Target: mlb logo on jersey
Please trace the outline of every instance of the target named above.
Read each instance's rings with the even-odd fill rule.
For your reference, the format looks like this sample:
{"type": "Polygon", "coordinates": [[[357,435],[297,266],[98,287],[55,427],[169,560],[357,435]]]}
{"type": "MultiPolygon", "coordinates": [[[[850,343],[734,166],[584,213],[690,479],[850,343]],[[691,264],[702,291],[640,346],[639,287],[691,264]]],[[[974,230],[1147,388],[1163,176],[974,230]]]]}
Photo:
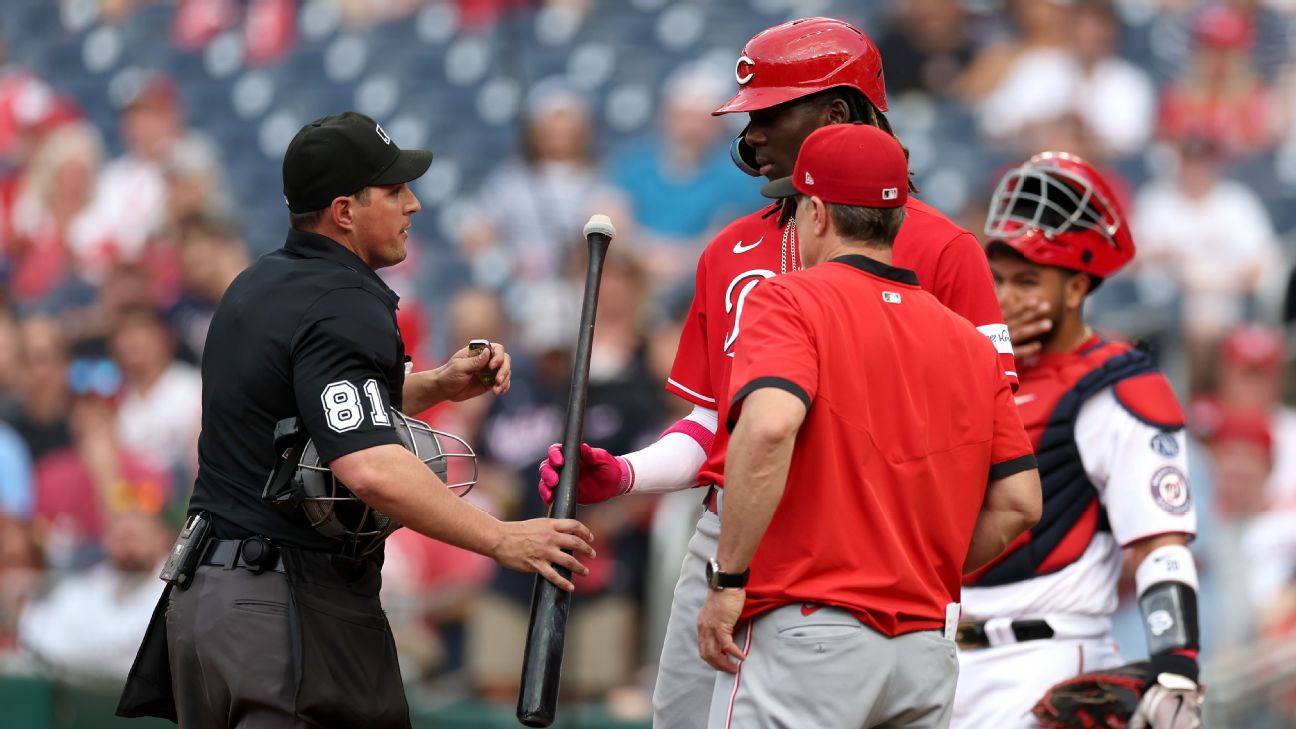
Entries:
{"type": "Polygon", "coordinates": [[[887,291],[882,291],[882,297],[885,303],[898,304],[902,301],[901,294],[897,292],[887,291]]]}

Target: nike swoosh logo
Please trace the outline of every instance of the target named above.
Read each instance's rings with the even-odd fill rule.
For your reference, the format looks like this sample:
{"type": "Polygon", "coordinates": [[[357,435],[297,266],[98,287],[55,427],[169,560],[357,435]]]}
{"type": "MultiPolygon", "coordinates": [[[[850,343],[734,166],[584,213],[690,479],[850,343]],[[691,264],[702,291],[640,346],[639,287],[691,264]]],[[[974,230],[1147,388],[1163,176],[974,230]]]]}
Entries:
{"type": "Polygon", "coordinates": [[[750,245],[744,246],[741,240],[736,243],[733,248],[733,252],[736,254],[740,254],[748,251],[758,246],[763,240],[763,236],[750,245]]]}
{"type": "Polygon", "coordinates": [[[1014,396],[1014,401],[1016,405],[1021,405],[1035,400],[1037,396],[1034,394],[1026,394],[1014,396]]]}
{"type": "Polygon", "coordinates": [[[811,603],[806,603],[801,606],[801,612],[803,616],[808,616],[819,610],[823,606],[811,603]]]}

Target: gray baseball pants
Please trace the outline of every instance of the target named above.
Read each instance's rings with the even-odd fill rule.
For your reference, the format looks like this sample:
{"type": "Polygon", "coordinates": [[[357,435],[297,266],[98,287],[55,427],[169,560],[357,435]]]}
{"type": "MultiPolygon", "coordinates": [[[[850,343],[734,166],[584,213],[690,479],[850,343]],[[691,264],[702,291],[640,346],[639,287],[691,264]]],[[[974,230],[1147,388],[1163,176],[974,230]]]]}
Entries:
{"type": "Polygon", "coordinates": [[[920,631],[891,638],[866,627],[848,611],[830,607],[812,607],[793,603],[758,616],[740,628],[735,640],[748,653],[737,674],[716,672],[709,716],[709,729],[792,729],[810,727],[821,729],[946,729],[950,724],[958,670],[955,644],[936,631],[920,631]]]}

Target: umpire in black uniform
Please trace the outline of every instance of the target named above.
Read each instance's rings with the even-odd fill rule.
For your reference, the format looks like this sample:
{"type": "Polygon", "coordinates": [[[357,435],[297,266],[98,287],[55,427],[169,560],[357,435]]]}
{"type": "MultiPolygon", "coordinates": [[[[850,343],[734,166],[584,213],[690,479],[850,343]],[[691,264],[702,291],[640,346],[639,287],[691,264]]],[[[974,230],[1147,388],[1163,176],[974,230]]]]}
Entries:
{"type": "Polygon", "coordinates": [[[498,396],[509,388],[510,359],[499,344],[475,354],[463,348],[440,368],[406,376],[404,347],[395,322],[398,297],[374,272],[404,260],[411,218],[421,207],[407,183],[421,176],[431,164],[431,151],[399,149],[379,124],[364,115],[350,112],[311,122],[289,144],[283,163],[284,190],[292,227],[284,247],[260,258],[231,284],[214,315],[205,346],[199,468],[185,531],[172,556],[194,555],[189,573],[180,565],[163,595],[119,703],[118,714],[164,716],[186,728],[339,727],[407,728],[409,718],[390,630],[379,603],[381,547],[365,555],[347,553],[343,543],[315,531],[303,513],[276,509],[261,499],[263,488],[276,465],[275,427],[279,421],[296,416],[332,473],[368,506],[427,536],[492,557],[507,568],[539,573],[567,590],[573,586],[553,569],[554,562],[582,575],[588,572],[572,554],[593,556],[590,531],[574,519],[501,522],[457,498],[420,459],[400,444],[388,407],[417,413],[442,400],[464,400],[489,391],[478,374],[484,367],[496,372],[489,390],[498,396]]]}

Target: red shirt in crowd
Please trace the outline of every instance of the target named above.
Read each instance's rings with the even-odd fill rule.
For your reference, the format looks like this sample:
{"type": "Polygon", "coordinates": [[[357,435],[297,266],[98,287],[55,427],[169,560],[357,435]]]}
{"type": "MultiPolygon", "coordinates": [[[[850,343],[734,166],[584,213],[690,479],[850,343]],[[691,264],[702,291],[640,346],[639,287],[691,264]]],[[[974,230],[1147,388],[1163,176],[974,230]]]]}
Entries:
{"type": "Polygon", "coordinates": [[[947,604],[958,601],[963,566],[988,482],[1035,467],[1035,459],[993,344],[919,286],[916,274],[861,255],[850,255],[760,284],[746,300],[743,333],[736,346],[726,429],[734,427],[743,399],[753,390],[775,386],[798,396],[808,408],[798,435],[784,495],[752,560],[743,620],[789,602],[831,605],[848,609],[864,623],[888,636],[943,627],[947,604]]]}
{"type": "MultiPolygon", "coordinates": [[[[745,300],[755,284],[785,271],[782,249],[784,231],[768,209],[739,219],[722,230],[704,251],[698,263],[694,298],[681,334],[679,346],[666,389],[695,405],[719,410],[720,423],[725,423],[730,370],[736,338],[752,326],[744,315],[745,300]]],[[[1017,382],[1010,341],[999,306],[987,260],[977,239],[935,209],[911,196],[906,203],[906,216],[893,247],[894,264],[915,271],[922,286],[942,304],[976,326],[996,347],[1013,388],[1017,382]]],[[[722,486],[728,435],[722,427],[699,475],[699,484],[722,486]]],[[[786,270],[794,269],[795,254],[786,256],[786,270]]]]}

